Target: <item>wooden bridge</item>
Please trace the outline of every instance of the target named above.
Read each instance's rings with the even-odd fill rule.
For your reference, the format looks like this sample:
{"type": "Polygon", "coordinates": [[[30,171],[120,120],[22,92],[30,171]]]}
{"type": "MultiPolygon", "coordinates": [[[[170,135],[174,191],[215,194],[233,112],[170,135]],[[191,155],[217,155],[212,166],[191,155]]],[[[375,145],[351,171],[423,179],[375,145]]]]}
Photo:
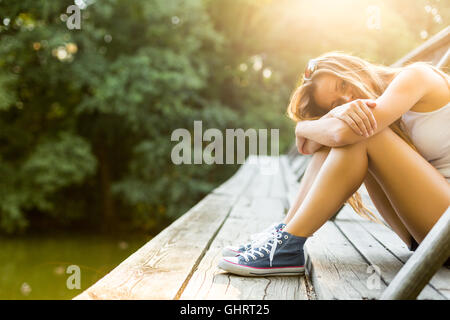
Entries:
{"type": "MultiPolygon", "coordinates": [[[[74,299],[251,299],[257,300],[272,299],[379,299],[413,253],[386,224],[378,224],[361,218],[346,204],[333,219],[324,224],[306,243],[307,271],[305,276],[266,277],[254,278],[233,275],[216,268],[223,246],[244,242],[250,234],[261,231],[271,224],[282,219],[291,205],[311,156],[299,155],[294,147],[289,154],[277,157],[261,156],[250,156],[233,177],[217,188],[191,209],[95,284],[74,299]]],[[[423,45],[399,61],[399,65],[418,60],[430,61],[441,67],[448,64],[450,41],[450,28],[446,28],[423,45]]],[[[434,275],[419,294],[418,299],[430,299],[437,300],[450,298],[450,269],[442,267],[434,275]]],[[[364,203],[375,208],[363,184],[359,190],[362,195],[364,203]]]]}

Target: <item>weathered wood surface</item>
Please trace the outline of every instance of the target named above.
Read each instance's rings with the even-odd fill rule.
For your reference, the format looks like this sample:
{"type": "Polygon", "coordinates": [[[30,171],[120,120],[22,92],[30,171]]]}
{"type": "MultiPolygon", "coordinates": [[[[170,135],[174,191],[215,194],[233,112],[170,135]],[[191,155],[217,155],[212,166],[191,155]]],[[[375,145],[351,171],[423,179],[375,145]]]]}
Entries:
{"type": "MultiPolygon", "coordinates": [[[[355,214],[350,210],[343,210],[337,217],[336,221],[351,221],[356,223],[366,231],[373,239],[379,243],[392,255],[404,265],[413,254],[398,236],[387,226],[371,222],[355,214]]],[[[450,299],[450,268],[443,267],[430,279],[429,286],[438,290],[440,294],[444,295],[446,299],[450,299]]],[[[418,299],[424,298],[424,291],[419,295],[418,299]]]]}
{"type": "Polygon", "coordinates": [[[433,227],[403,268],[398,273],[393,280],[392,283],[383,294],[381,299],[415,299],[418,294],[421,293],[422,289],[430,280],[433,275],[439,270],[442,265],[450,256],[450,208],[448,208],[439,220],[433,227]]]}
{"type": "Polygon", "coordinates": [[[376,299],[386,287],[384,283],[380,281],[377,286],[368,286],[370,273],[369,265],[352,244],[342,233],[333,222],[330,221],[324,224],[315,235],[307,241],[306,250],[310,262],[308,269],[314,289],[318,299],[376,299]]]}
{"type": "Polygon", "coordinates": [[[296,277],[288,279],[284,277],[246,279],[220,273],[216,266],[224,245],[241,242],[252,233],[258,232],[284,217],[288,204],[286,197],[287,188],[280,159],[276,157],[261,157],[257,159],[251,157],[233,177],[217,188],[197,205],[122,263],[106,276],[75,298],[78,299],[239,299],[305,299],[314,297],[314,292],[308,289],[307,279],[303,277],[296,277]]]}
{"type": "MultiPolygon", "coordinates": [[[[401,241],[394,232],[387,227],[361,218],[359,222],[356,220],[358,219],[350,206],[346,205],[339,214],[334,222],[340,230],[360,253],[364,258],[372,267],[370,271],[378,274],[381,281],[387,285],[391,283],[396,275],[404,265],[404,261],[399,259],[386,248],[388,238],[386,237],[386,233],[390,233],[401,241]],[[384,236],[380,238],[382,242],[372,236],[366,229],[379,228],[385,231],[384,236]],[[366,228],[362,227],[365,223],[366,228]]],[[[445,295],[431,285],[427,285],[421,293],[418,299],[431,299],[436,300],[445,299],[445,295]]],[[[403,256],[410,256],[412,254],[402,242],[403,256]]]]}
{"type": "MultiPolygon", "coordinates": [[[[307,276],[250,278],[231,275],[217,268],[217,263],[224,245],[242,243],[251,234],[261,231],[273,223],[282,220],[290,204],[289,195],[298,192],[298,177],[302,175],[307,166],[310,156],[299,160],[284,155],[277,158],[265,157],[263,161],[243,165],[235,175],[139,250],[106,276],[75,299],[265,299],[378,299],[412,253],[388,227],[361,218],[346,204],[334,221],[329,221],[306,242],[306,250],[308,263],[307,276]],[[277,163],[278,169],[268,171],[267,161],[277,163]]],[[[433,278],[418,299],[448,299],[450,290],[450,270],[442,268],[433,278]]],[[[362,185],[361,190],[365,202],[369,199],[362,185]]]]}

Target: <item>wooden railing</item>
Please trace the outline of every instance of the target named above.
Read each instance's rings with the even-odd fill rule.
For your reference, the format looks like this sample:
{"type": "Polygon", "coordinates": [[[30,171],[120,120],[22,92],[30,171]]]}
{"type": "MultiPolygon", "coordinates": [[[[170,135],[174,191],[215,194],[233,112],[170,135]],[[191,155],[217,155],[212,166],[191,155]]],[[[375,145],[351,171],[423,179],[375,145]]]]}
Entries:
{"type": "Polygon", "coordinates": [[[396,67],[405,65],[406,64],[417,61],[423,61],[430,62],[434,65],[439,65],[440,60],[444,57],[450,46],[450,25],[440,32],[432,37],[427,41],[400,59],[392,65],[396,67]]]}

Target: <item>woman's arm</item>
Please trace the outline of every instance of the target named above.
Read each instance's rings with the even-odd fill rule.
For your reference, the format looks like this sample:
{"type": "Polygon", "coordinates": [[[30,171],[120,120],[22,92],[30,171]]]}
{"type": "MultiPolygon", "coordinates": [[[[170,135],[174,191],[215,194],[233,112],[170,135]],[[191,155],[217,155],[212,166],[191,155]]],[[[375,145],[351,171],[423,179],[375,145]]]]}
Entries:
{"type": "MultiPolygon", "coordinates": [[[[309,138],[309,139],[304,136],[303,136],[299,133],[301,132],[299,126],[304,126],[306,121],[302,121],[298,122],[295,130],[296,138],[296,143],[299,153],[307,155],[312,154],[321,148],[324,144],[318,142],[309,138]]],[[[325,114],[321,119],[331,118],[330,114],[325,114]]]]}
{"type": "Polygon", "coordinates": [[[322,145],[314,141],[298,135],[296,137],[296,144],[298,152],[305,155],[313,154],[316,151],[322,147],[322,145]]]}
{"type": "Polygon", "coordinates": [[[306,139],[306,141],[312,141],[318,144],[327,146],[334,147],[338,146],[340,132],[342,131],[345,124],[342,120],[334,118],[333,118],[328,114],[317,120],[306,120],[298,122],[295,129],[295,132],[297,139],[300,138],[306,139]]]}
{"type": "Polygon", "coordinates": [[[323,145],[313,140],[304,138],[306,139],[304,146],[303,144],[303,154],[310,155],[308,154],[312,154],[321,148],[323,145]]]}
{"type": "MultiPolygon", "coordinates": [[[[376,121],[377,126],[372,135],[377,133],[390,125],[397,120],[432,89],[433,79],[429,69],[423,66],[411,66],[398,74],[385,91],[376,101],[376,106],[372,111],[376,121]]],[[[330,147],[337,147],[355,143],[367,138],[354,132],[352,128],[343,121],[336,118],[323,118],[317,120],[303,121],[296,126],[296,134],[330,147]]]]}
{"type": "Polygon", "coordinates": [[[295,143],[297,147],[298,152],[302,154],[312,154],[321,148],[322,148],[322,145],[312,140],[306,139],[305,137],[297,136],[295,138],[295,143]]]}
{"type": "Polygon", "coordinates": [[[296,127],[295,131],[296,137],[303,137],[307,139],[312,140],[323,145],[331,147],[336,147],[340,145],[340,140],[339,136],[343,130],[345,124],[342,120],[334,118],[328,118],[330,119],[307,120],[299,122],[296,127]]]}

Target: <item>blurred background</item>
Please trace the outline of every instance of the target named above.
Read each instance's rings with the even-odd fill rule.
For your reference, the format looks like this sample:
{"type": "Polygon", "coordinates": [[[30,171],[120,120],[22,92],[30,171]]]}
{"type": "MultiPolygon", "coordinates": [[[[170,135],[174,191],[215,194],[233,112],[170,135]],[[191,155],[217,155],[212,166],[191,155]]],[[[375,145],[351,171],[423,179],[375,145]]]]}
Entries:
{"type": "Polygon", "coordinates": [[[117,0],[47,1],[43,0],[0,0],[0,299],[70,299],[99,279],[234,173],[239,165],[174,165],[169,157],[175,143],[170,140],[172,131],[178,128],[193,130],[193,120],[203,120],[203,128],[217,128],[224,132],[226,128],[278,128],[280,132],[280,153],[285,152],[294,141],[293,124],[285,112],[290,96],[308,60],[325,52],[337,50],[357,55],[376,63],[389,65],[447,26],[450,20],[450,0],[117,0]],[[81,268],[81,289],[67,289],[67,266],[75,264],[81,268]],[[81,9],[80,29],[68,29],[72,16],[66,9],[75,3],[81,9]]]}

